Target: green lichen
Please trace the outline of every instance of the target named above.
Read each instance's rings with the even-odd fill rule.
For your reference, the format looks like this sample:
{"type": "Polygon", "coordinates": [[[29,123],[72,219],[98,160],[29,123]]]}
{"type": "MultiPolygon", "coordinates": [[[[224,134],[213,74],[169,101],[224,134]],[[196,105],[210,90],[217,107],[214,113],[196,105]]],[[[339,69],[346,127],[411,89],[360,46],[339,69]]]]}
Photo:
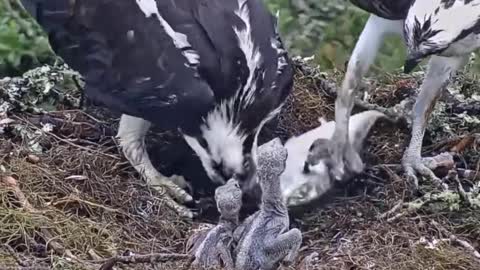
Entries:
{"type": "Polygon", "coordinates": [[[67,106],[78,107],[79,101],[80,91],[73,81],[75,77],[79,75],[71,70],[65,65],[48,66],[46,65],[26,72],[22,77],[17,77],[13,78],[7,77],[0,80],[0,113],[5,113],[13,110],[39,113],[47,111],[56,110],[58,105],[67,106]]]}

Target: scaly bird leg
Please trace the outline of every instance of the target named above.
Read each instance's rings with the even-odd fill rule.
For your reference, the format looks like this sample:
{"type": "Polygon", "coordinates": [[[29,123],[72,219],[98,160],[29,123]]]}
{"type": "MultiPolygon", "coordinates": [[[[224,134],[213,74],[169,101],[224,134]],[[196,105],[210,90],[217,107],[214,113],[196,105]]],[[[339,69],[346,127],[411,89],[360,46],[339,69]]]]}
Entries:
{"type": "Polygon", "coordinates": [[[420,91],[413,108],[412,115],[413,119],[412,132],[410,143],[403,156],[402,163],[404,170],[417,189],[418,187],[418,180],[416,173],[438,182],[439,180],[430,168],[436,167],[436,164],[432,164],[433,160],[429,158],[422,159],[421,154],[422,144],[426,127],[429,117],[433,110],[436,102],[443,90],[448,84],[451,77],[456,71],[464,66],[468,60],[468,55],[463,56],[449,57],[432,56],[429,62],[427,73],[421,86],[420,91]]]}
{"type": "Polygon", "coordinates": [[[276,263],[282,261],[288,264],[293,263],[298,254],[301,246],[302,240],[302,235],[299,229],[294,228],[285,233],[280,235],[270,243],[266,243],[265,247],[265,251],[268,258],[272,263],[276,263]]]}
{"type": "Polygon", "coordinates": [[[170,177],[166,177],[156,170],[149,159],[144,140],[151,124],[146,120],[128,115],[122,114],[117,135],[123,152],[125,156],[138,172],[145,178],[148,185],[159,191],[167,206],[174,210],[183,217],[192,218],[193,214],[190,210],[174,201],[175,199],[182,203],[191,201],[192,197],[178,185],[186,183],[182,176],[174,175],[170,177]]]}
{"type": "Polygon", "coordinates": [[[344,159],[349,169],[356,173],[360,173],[363,169],[364,165],[359,155],[350,144],[348,138],[348,132],[349,120],[354,103],[354,93],[373,62],[382,43],[386,34],[394,33],[402,36],[402,25],[403,21],[392,21],[381,18],[374,15],[371,15],[366,24],[353,51],[352,55],[349,61],[344,81],[335,101],[335,115],[336,127],[332,138],[333,153],[330,166],[332,173],[336,180],[341,180],[345,172],[345,168],[344,159]]]}

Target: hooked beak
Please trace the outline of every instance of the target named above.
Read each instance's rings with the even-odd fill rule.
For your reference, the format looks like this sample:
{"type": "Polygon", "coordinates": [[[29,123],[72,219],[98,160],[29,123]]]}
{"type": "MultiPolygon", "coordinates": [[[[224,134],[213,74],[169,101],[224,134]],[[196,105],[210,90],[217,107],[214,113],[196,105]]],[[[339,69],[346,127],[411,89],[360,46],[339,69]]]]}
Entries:
{"type": "Polygon", "coordinates": [[[421,62],[423,57],[421,54],[417,53],[409,53],[405,62],[404,67],[404,73],[408,74],[409,73],[421,62]]]}

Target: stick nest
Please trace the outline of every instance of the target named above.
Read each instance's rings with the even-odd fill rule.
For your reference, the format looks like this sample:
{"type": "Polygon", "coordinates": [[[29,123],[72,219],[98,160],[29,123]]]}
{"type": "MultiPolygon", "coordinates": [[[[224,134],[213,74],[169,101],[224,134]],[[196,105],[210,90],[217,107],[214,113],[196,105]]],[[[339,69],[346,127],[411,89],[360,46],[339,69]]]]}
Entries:
{"type": "MultiPolygon", "coordinates": [[[[86,113],[77,109],[80,96],[74,72],[63,66],[38,68],[21,77],[4,79],[0,83],[0,268],[33,267],[37,269],[96,269],[115,258],[119,261],[139,261],[143,263],[122,264],[124,269],[176,269],[183,267],[184,260],[154,261],[144,257],[140,260],[127,259],[131,255],[160,253],[171,254],[184,253],[184,244],[192,229],[203,225],[195,220],[193,224],[183,221],[164,205],[155,191],[147,187],[120,152],[114,138],[117,123],[115,117],[97,108],[86,113]]],[[[468,242],[475,250],[480,250],[480,209],[466,205],[458,195],[452,200],[429,201],[416,209],[408,210],[405,203],[424,199],[424,194],[442,194],[428,181],[422,183],[423,194],[412,194],[406,180],[401,177],[399,162],[409,138],[409,128],[379,121],[368,140],[364,156],[369,168],[351,184],[337,192],[327,205],[295,218],[293,225],[301,228],[304,235],[303,247],[295,269],[478,269],[479,261],[460,241],[468,242]]],[[[439,103],[428,128],[424,146],[424,155],[434,155],[444,151],[456,151],[460,157],[457,165],[465,174],[458,180],[470,195],[480,181],[479,140],[478,100],[471,88],[479,81],[467,73],[459,76],[439,103]]],[[[296,59],[295,88],[277,120],[278,128],[267,135],[285,138],[302,133],[319,125],[318,117],[334,120],[334,88],[344,76],[340,71],[324,73],[300,59],[296,59]]],[[[365,92],[358,98],[386,107],[392,107],[406,100],[411,104],[422,77],[422,72],[410,76],[391,74],[365,81],[365,92]]],[[[162,139],[151,141],[164,149],[175,148],[177,137],[169,133],[156,134],[162,139]]],[[[445,181],[456,195],[456,181],[445,181]]],[[[166,164],[155,164],[161,169],[166,164]]]]}

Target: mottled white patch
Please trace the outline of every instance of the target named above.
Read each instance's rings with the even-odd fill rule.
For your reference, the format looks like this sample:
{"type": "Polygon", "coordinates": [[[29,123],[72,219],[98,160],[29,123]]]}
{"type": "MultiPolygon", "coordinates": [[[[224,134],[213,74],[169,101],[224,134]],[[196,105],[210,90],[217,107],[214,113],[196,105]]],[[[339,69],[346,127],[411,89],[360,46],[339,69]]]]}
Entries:
{"type": "Polygon", "coordinates": [[[155,14],[157,18],[167,34],[171,37],[174,43],[175,47],[181,50],[183,55],[187,58],[188,63],[192,66],[198,65],[199,61],[199,56],[197,52],[192,49],[190,43],[189,43],[185,34],[175,31],[167,21],[161,16],[159,11],[155,0],[136,0],[137,4],[142,11],[146,17],[150,17],[155,14]]]}
{"type": "Polygon", "coordinates": [[[240,48],[244,54],[246,58],[247,66],[249,70],[249,75],[246,82],[241,90],[241,94],[242,104],[244,108],[253,103],[254,99],[254,95],[256,91],[256,85],[254,79],[254,75],[255,71],[260,63],[262,58],[260,53],[254,42],[251,31],[251,26],[249,12],[250,12],[247,4],[248,0],[239,0],[239,8],[235,10],[235,14],[242,20],[246,27],[240,29],[236,27],[233,28],[238,40],[240,48]]]}
{"type": "Polygon", "coordinates": [[[233,122],[232,119],[229,119],[227,114],[233,114],[231,104],[232,100],[229,102],[223,102],[210,112],[204,120],[206,122],[201,127],[202,136],[206,141],[208,145],[208,149],[204,149],[195,138],[184,135],[187,142],[190,146],[198,155],[207,173],[211,179],[215,181],[218,177],[215,171],[212,167],[215,163],[219,164],[222,163],[224,168],[228,168],[237,173],[243,173],[243,163],[244,159],[243,152],[243,144],[247,136],[241,133],[239,124],[233,122]]]}
{"type": "MultiPolygon", "coordinates": [[[[320,162],[314,166],[310,166],[310,173],[303,172],[305,162],[311,145],[317,139],[331,139],[335,128],[335,121],[322,123],[322,125],[298,136],[290,138],[285,144],[288,153],[285,170],[280,177],[280,183],[283,196],[289,205],[296,205],[309,202],[319,197],[329,190],[333,182],[330,178],[327,166],[324,162],[320,162]]],[[[350,118],[349,127],[349,136],[350,142],[354,145],[361,145],[375,120],[385,115],[377,111],[366,111],[354,115],[350,118]]]]}
{"type": "Polygon", "coordinates": [[[410,29],[409,34],[406,38],[409,45],[414,44],[413,30],[416,20],[422,25],[431,17],[431,31],[442,30],[415,49],[417,51],[428,51],[432,46],[442,48],[450,47],[440,55],[446,56],[450,56],[468,53],[478,48],[480,44],[479,39],[476,34],[469,35],[463,40],[450,44],[460,35],[463,30],[471,28],[480,18],[480,0],[475,0],[471,1],[467,4],[462,0],[456,0],[452,6],[445,9],[442,0],[435,0],[423,1],[417,0],[409,10],[405,23],[405,28],[410,29]]]}
{"type": "MultiPolygon", "coordinates": [[[[218,105],[214,110],[210,112],[204,120],[205,124],[201,126],[202,137],[207,141],[208,149],[203,148],[195,137],[183,135],[187,143],[195,152],[200,159],[209,177],[214,181],[221,179],[213,168],[214,164],[222,164],[224,168],[232,170],[236,173],[243,174],[244,164],[243,145],[248,135],[241,132],[239,123],[234,123],[232,119],[227,115],[234,115],[233,106],[234,99],[233,98],[218,105]]],[[[257,156],[258,136],[264,125],[278,114],[281,110],[283,103],[267,115],[259,124],[255,131],[251,154],[255,164],[258,161],[257,156]]]]}
{"type": "Polygon", "coordinates": [[[243,144],[246,138],[246,135],[240,133],[240,129],[239,124],[235,124],[232,120],[227,117],[227,106],[224,102],[206,117],[206,125],[202,127],[203,136],[209,144],[213,160],[217,162],[223,161],[226,166],[232,168],[241,168],[243,161],[243,144]]]}

